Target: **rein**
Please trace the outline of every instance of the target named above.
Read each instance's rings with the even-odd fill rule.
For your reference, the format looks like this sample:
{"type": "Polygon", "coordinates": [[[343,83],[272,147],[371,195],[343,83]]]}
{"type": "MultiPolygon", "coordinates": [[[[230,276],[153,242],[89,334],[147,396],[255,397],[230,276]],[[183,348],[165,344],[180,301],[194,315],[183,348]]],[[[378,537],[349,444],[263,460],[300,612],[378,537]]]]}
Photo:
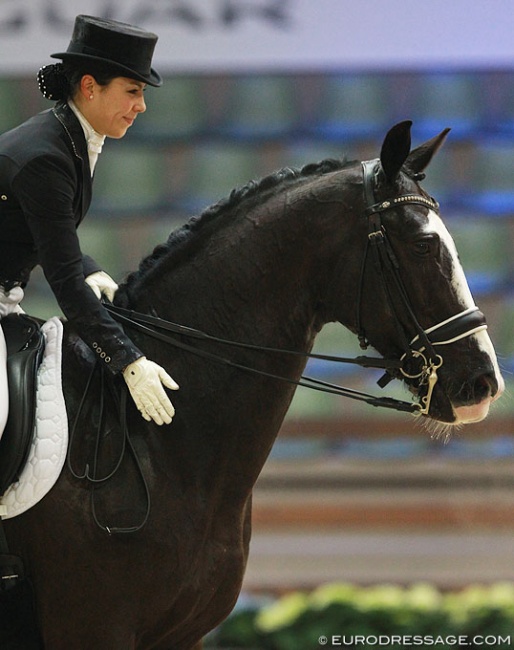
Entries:
{"type": "Polygon", "coordinates": [[[171,322],[152,315],[144,314],[105,303],[106,308],[116,320],[125,325],[133,328],[146,335],[198,356],[206,358],[214,362],[273,379],[323,392],[347,397],[376,406],[415,413],[418,405],[392,398],[373,396],[363,392],[305,376],[298,381],[241,364],[235,362],[222,356],[193,346],[166,333],[171,332],[189,338],[205,340],[229,346],[269,353],[298,356],[335,362],[355,364],[363,367],[395,370],[401,368],[402,361],[361,356],[354,358],[348,358],[266,347],[232,341],[212,336],[202,331],[171,322]]]}
{"type": "Polygon", "coordinates": [[[218,338],[202,331],[165,320],[155,315],[145,314],[113,305],[109,303],[104,305],[113,317],[121,323],[151,337],[198,356],[248,372],[319,391],[346,397],[367,403],[371,405],[421,415],[428,415],[433,389],[438,380],[437,371],[443,364],[443,358],[434,347],[448,344],[486,329],[485,316],[475,307],[469,308],[424,331],[416,318],[399,271],[399,265],[381,220],[381,213],[389,209],[410,204],[422,205],[437,212],[439,207],[436,201],[421,195],[410,193],[375,203],[374,189],[381,167],[378,160],[362,162],[366,207],[364,213],[368,220],[368,236],[361,271],[357,309],[358,336],[363,350],[369,346],[361,320],[361,310],[364,275],[368,259],[372,257],[376,271],[380,278],[391,309],[396,318],[397,330],[404,352],[400,359],[391,359],[362,356],[351,358],[272,348],[218,338]],[[417,404],[387,397],[379,397],[303,375],[298,381],[237,363],[220,355],[193,346],[183,340],[191,338],[266,353],[298,356],[338,363],[354,364],[366,368],[378,368],[386,371],[384,376],[378,383],[382,388],[396,376],[418,381],[418,387],[427,390],[417,404]],[[414,326],[416,335],[409,341],[396,313],[390,286],[387,282],[386,277],[391,277],[394,289],[399,296],[414,326]],[[169,334],[179,335],[180,339],[169,334]]]}
{"type": "Polygon", "coordinates": [[[108,535],[134,533],[142,529],[149,517],[151,506],[151,499],[148,484],[140,461],[129,432],[126,415],[127,407],[128,390],[123,381],[119,395],[105,375],[106,371],[97,359],[91,370],[87,380],[85,389],[70,432],[69,449],[66,462],[71,475],[78,480],[85,480],[91,485],[90,503],[93,519],[96,525],[108,535]],[[124,527],[110,525],[101,522],[97,513],[96,500],[97,490],[116,475],[125,459],[128,453],[131,457],[144,492],[145,510],[141,520],[132,526],[124,527]],[[97,372],[100,373],[100,399],[98,405],[98,416],[96,430],[94,434],[94,448],[81,471],[75,469],[73,460],[76,437],[76,431],[92,389],[92,380],[97,372]],[[111,469],[100,476],[98,468],[101,455],[102,440],[106,436],[105,421],[105,397],[106,387],[111,389],[111,397],[118,408],[120,430],[120,448],[111,469]]]}

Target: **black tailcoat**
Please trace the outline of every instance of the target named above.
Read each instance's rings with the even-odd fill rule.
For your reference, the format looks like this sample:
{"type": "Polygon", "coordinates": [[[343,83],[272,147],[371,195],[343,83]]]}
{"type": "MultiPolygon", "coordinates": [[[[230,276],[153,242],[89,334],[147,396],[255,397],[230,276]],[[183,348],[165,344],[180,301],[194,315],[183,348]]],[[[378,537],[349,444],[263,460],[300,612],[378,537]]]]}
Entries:
{"type": "Polygon", "coordinates": [[[62,310],[82,338],[99,356],[113,372],[118,372],[143,354],[124,333],[120,325],[113,320],[85,281],[85,277],[101,269],[93,259],[82,254],[76,230],[88,210],[91,201],[92,181],[86,142],[83,130],[77,118],[66,103],[59,103],[53,108],[39,114],[0,136],[0,284],[7,286],[16,282],[26,285],[33,267],[40,264],[62,310]]]}

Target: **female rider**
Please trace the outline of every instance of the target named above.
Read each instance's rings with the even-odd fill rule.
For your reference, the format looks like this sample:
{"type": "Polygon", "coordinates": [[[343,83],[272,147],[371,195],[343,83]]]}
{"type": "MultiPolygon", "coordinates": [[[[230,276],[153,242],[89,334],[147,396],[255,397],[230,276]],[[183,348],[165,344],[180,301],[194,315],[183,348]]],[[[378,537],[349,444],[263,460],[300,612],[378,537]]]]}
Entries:
{"type": "MultiPolygon", "coordinates": [[[[161,86],[161,76],[150,66],[158,36],[139,28],[115,21],[78,15],[67,51],[50,55],[63,62],[41,68],[38,77],[40,89],[47,98],[57,100],[56,105],[0,136],[0,318],[8,313],[21,311],[19,304],[33,267],[40,264],[60,307],[79,335],[94,351],[112,373],[122,373],[137,406],[144,418],[162,424],[171,422],[174,409],[163,387],[178,389],[177,385],[164,369],[146,358],[104,308],[100,299],[103,293],[111,301],[118,286],[91,257],[82,254],[76,230],[86,214],[91,200],[93,172],[105,138],[122,138],[138,116],[146,110],[143,94],[146,85],[161,86]]],[[[5,361],[5,342],[0,322],[0,435],[5,427],[8,407],[5,361]]]]}

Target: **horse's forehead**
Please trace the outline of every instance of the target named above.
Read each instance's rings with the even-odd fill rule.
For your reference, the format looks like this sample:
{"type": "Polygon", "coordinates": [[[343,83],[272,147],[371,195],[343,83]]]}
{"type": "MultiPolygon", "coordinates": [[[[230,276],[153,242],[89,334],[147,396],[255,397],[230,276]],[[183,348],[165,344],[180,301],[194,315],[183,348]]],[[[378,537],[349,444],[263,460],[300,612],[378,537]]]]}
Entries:
{"type": "Polygon", "coordinates": [[[427,216],[423,218],[421,229],[424,233],[436,233],[440,239],[446,246],[453,257],[453,254],[457,255],[454,240],[440,216],[433,210],[428,210],[427,216]]]}

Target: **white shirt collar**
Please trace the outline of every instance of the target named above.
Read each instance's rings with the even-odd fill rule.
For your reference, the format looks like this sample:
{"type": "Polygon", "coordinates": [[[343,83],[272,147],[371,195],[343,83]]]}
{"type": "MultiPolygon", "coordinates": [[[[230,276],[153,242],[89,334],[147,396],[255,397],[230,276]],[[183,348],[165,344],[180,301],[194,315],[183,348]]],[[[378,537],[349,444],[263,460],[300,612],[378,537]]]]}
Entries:
{"type": "Polygon", "coordinates": [[[71,109],[74,113],[82,126],[87,144],[88,149],[88,153],[91,171],[91,176],[93,176],[94,168],[96,164],[98,156],[101,152],[105,140],[105,136],[98,134],[89,123],[73,101],[69,99],[68,103],[71,109]]]}

